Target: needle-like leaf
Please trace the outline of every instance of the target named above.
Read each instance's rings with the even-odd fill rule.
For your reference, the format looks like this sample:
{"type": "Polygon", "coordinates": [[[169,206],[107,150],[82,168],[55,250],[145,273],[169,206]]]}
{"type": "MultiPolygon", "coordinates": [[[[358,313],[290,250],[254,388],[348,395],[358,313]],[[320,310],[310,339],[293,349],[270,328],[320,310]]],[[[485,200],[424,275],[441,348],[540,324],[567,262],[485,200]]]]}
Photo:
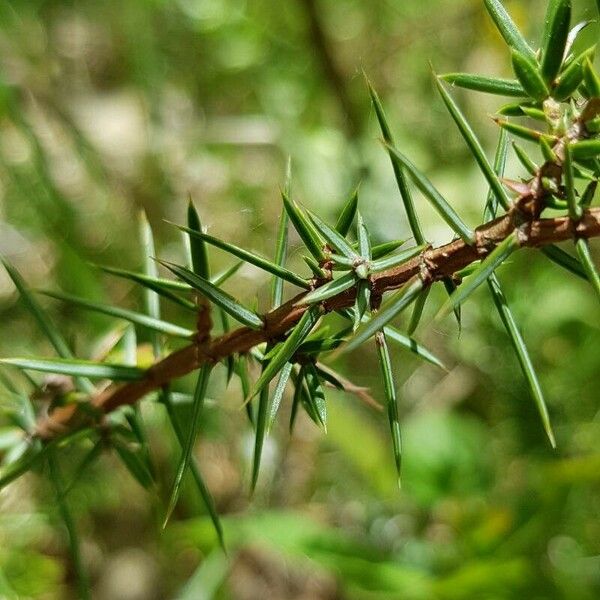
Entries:
{"type": "MultiPolygon", "coordinates": [[[[363,317],[370,307],[371,288],[370,283],[367,279],[362,279],[357,286],[356,300],[354,310],[354,331],[358,328],[363,317]]],[[[365,261],[365,267],[371,259],[371,247],[369,234],[360,212],[357,212],[357,234],[359,251],[362,259],[365,261]]]]}
{"type": "Polygon", "coordinates": [[[40,293],[82,308],[117,318],[123,319],[154,331],[177,337],[190,338],[194,336],[194,331],[139,313],[107,304],[99,303],[93,301],[63,293],[43,290],[40,293]]]}
{"type": "Polygon", "coordinates": [[[576,248],[582,265],[590,282],[595,290],[598,297],[600,300],[600,276],[591,256],[588,241],[583,238],[578,238],[576,241],[576,248]]]}
{"type": "Polygon", "coordinates": [[[365,75],[365,78],[379,125],[381,130],[383,139],[386,145],[400,194],[410,226],[411,231],[417,244],[422,244],[426,242],[418,216],[415,210],[411,192],[403,170],[403,163],[390,151],[390,147],[394,145],[394,139],[387,121],[383,107],[378,95],[365,75]]]}
{"type": "Polygon", "coordinates": [[[308,365],[303,365],[300,370],[298,376],[292,371],[291,377],[295,387],[295,391],[290,418],[290,432],[292,432],[298,410],[300,406],[304,409],[308,417],[319,427],[325,429],[319,417],[314,398],[311,391],[308,387],[308,365]]]}
{"type": "Polygon", "coordinates": [[[287,269],[261,256],[204,233],[191,230],[186,227],[177,225],[178,228],[188,233],[191,239],[201,239],[205,242],[221,249],[247,262],[300,287],[308,289],[310,285],[303,279],[287,269]]]}
{"type": "Polygon", "coordinates": [[[512,50],[512,64],[515,74],[528,95],[537,100],[544,100],[549,94],[549,90],[535,62],[516,50],[512,50]]]}
{"type": "Polygon", "coordinates": [[[573,164],[574,177],[582,179],[589,181],[593,183],[597,182],[596,178],[593,171],[582,166],[577,164],[573,164]]]}
{"type": "MultiPolygon", "coordinates": [[[[235,371],[240,381],[241,390],[243,399],[247,398],[251,390],[250,378],[248,372],[248,355],[243,354],[240,355],[235,363],[235,371]]],[[[251,402],[246,402],[245,407],[250,424],[255,428],[255,421],[253,407],[251,402]]]]}
{"type": "MultiPolygon", "coordinates": [[[[227,372],[226,375],[226,385],[228,386],[235,372],[235,359],[234,355],[230,354],[224,360],[226,367],[227,372]]],[[[218,307],[219,316],[221,321],[222,329],[223,334],[227,334],[230,330],[229,316],[222,308],[218,307]]]]}
{"type": "Polygon", "coordinates": [[[566,45],[569,34],[571,15],[571,0],[551,0],[549,1],[545,19],[545,25],[542,43],[541,74],[547,83],[551,84],[559,72],[562,63],[566,45]]]}
{"type": "Polygon", "coordinates": [[[333,253],[329,254],[329,258],[332,262],[332,270],[336,271],[343,270],[354,270],[359,264],[363,264],[357,254],[353,257],[349,257],[333,253]]]}
{"type": "Polygon", "coordinates": [[[340,346],[343,340],[342,338],[337,336],[318,340],[308,340],[301,344],[297,351],[298,355],[305,354],[310,355],[312,354],[317,355],[334,350],[340,346]]]}
{"type": "Polygon", "coordinates": [[[344,237],[348,234],[355,216],[358,206],[358,188],[354,190],[354,191],[347,202],[344,206],[339,216],[335,226],[335,229],[340,235],[344,237]]]}
{"type": "Polygon", "coordinates": [[[317,369],[313,362],[309,362],[305,367],[305,381],[308,394],[307,399],[310,409],[308,413],[318,425],[322,427],[325,433],[327,432],[327,410],[324,392],[317,369]]]}
{"type": "Polygon", "coordinates": [[[287,383],[289,380],[293,365],[291,362],[287,362],[281,370],[279,376],[278,381],[274,390],[269,412],[269,415],[267,427],[267,433],[271,430],[276,418],[287,383]]]}
{"type": "Polygon", "coordinates": [[[529,141],[538,142],[543,138],[553,143],[557,141],[557,138],[545,134],[541,132],[506,120],[495,118],[494,120],[498,126],[517,136],[529,141]]]}
{"type": "Polygon", "coordinates": [[[400,424],[398,412],[397,400],[391,361],[385,335],[382,331],[376,333],[375,340],[377,347],[381,371],[383,378],[387,412],[393,447],[394,457],[399,487],[400,487],[402,447],[400,424]]]}
{"type": "MultiPolygon", "coordinates": [[[[254,491],[257,483],[259,474],[264,440],[266,434],[269,409],[269,398],[270,392],[268,383],[260,389],[255,424],[255,439],[252,465],[251,484],[251,491],[254,491]]],[[[262,375],[269,364],[263,361],[261,375],[262,375]]],[[[266,351],[268,355],[270,347],[268,344],[266,351]]],[[[290,363],[285,363],[283,370],[290,363]]]]}
{"type": "MultiPolygon", "coordinates": [[[[508,153],[508,135],[506,131],[501,129],[499,135],[494,159],[493,172],[495,177],[498,181],[504,174],[505,167],[508,153]]],[[[483,221],[486,222],[494,218],[497,214],[498,204],[502,202],[497,195],[494,187],[490,185],[490,187],[486,201],[483,216],[483,221]]]]}
{"type": "Polygon", "coordinates": [[[132,281],[157,294],[164,297],[185,308],[191,311],[196,311],[197,307],[193,302],[169,291],[174,288],[189,292],[192,288],[186,284],[170,280],[155,278],[139,273],[107,266],[97,265],[99,269],[111,275],[132,281]]]}
{"type": "Polygon", "coordinates": [[[497,28],[509,47],[516,49],[531,60],[535,60],[535,53],[526,41],[499,0],[484,0],[485,6],[497,28]]]}
{"type": "MultiPolygon", "coordinates": [[[[497,309],[513,345],[523,372],[529,385],[533,397],[540,413],[545,430],[553,447],[555,447],[555,441],[541,388],[527,350],[502,291],[496,275],[493,271],[487,281],[497,309]]],[[[507,150],[506,135],[502,133],[498,143],[494,168],[497,175],[502,177],[505,167],[507,150]]],[[[495,218],[496,206],[491,206],[489,202],[493,192],[490,188],[490,193],[484,214],[484,218],[495,218]]]]}
{"type": "MultiPolygon", "coordinates": [[[[145,275],[143,279],[152,278],[157,278],[158,275],[156,263],[151,259],[155,254],[154,236],[150,225],[147,219],[145,212],[142,210],[139,215],[138,220],[139,233],[142,247],[143,270],[145,275]]],[[[144,311],[150,318],[160,320],[160,302],[157,294],[160,287],[148,282],[145,286],[143,299],[144,307],[144,311]]],[[[159,356],[162,345],[160,337],[156,332],[151,333],[151,341],[155,358],[159,356]]],[[[175,298],[179,298],[167,290],[163,288],[166,294],[169,294],[175,298]]],[[[193,308],[195,308],[194,304],[190,302],[193,308]]],[[[138,284],[143,282],[139,279],[138,284]]]]}
{"type": "MultiPolygon", "coordinates": [[[[420,358],[447,371],[446,367],[441,360],[428,349],[419,343],[414,339],[402,333],[395,328],[388,324],[383,329],[387,339],[391,340],[420,358]]],[[[334,341],[329,344],[329,340],[325,340],[323,351],[334,350],[340,347],[348,330],[344,330],[337,335],[334,341]]],[[[298,350],[299,353],[310,353],[310,347],[311,341],[306,341],[298,350]]],[[[353,318],[351,311],[340,311],[341,315],[350,320],[353,318]]]]}
{"type": "Polygon", "coordinates": [[[446,106],[477,163],[500,204],[507,210],[510,205],[510,199],[500,180],[494,171],[492,166],[486,156],[482,146],[470,125],[465,118],[457,104],[436,76],[435,81],[438,90],[446,106]]]}
{"type": "Polygon", "coordinates": [[[184,293],[194,291],[190,285],[180,281],[151,276],[145,272],[143,273],[126,270],[105,265],[93,265],[107,273],[134,281],[149,288],[158,293],[154,288],[160,288],[164,290],[169,290],[178,291],[184,293]]]}
{"type": "Polygon", "coordinates": [[[203,279],[185,267],[164,261],[159,260],[158,262],[170,270],[178,277],[199,291],[237,320],[251,328],[258,329],[262,328],[264,324],[262,320],[255,312],[250,310],[242,305],[230,295],[217,287],[209,281],[203,279]]]}
{"type": "Polygon", "coordinates": [[[20,358],[5,358],[0,360],[0,363],[14,366],[23,369],[60,374],[68,375],[76,377],[88,377],[94,379],[109,379],[117,381],[134,381],[143,378],[145,374],[144,370],[133,366],[101,363],[97,363],[90,361],[71,359],[20,358]]]}
{"type": "MultiPolygon", "coordinates": [[[[282,208],[279,222],[275,254],[275,264],[281,267],[285,264],[287,256],[288,232],[288,224],[289,220],[288,213],[282,208]]],[[[271,286],[271,308],[276,308],[281,305],[283,298],[283,287],[284,279],[275,274],[271,286]]]]}
{"type": "Polygon", "coordinates": [[[539,381],[525,344],[513,316],[512,312],[507,303],[496,276],[493,272],[488,279],[488,285],[502,321],[505,327],[517,355],[522,370],[528,383],[531,393],[536,403],[544,428],[553,448],[556,447],[555,439],[543,394],[539,381]]]}
{"type": "Polygon", "coordinates": [[[376,273],[395,267],[408,261],[422,253],[428,246],[427,244],[422,245],[411,248],[397,254],[372,262],[369,269],[371,273],[376,273]]]}
{"type": "Polygon", "coordinates": [[[302,256],[303,261],[305,262],[313,274],[314,278],[321,279],[326,276],[324,271],[320,268],[318,263],[311,257],[307,256],[302,256]]]}
{"type": "Polygon", "coordinates": [[[178,500],[182,481],[185,473],[190,462],[194,445],[196,440],[199,423],[199,418],[201,413],[212,368],[211,364],[206,364],[201,367],[195,389],[194,394],[191,422],[185,445],[182,449],[182,453],[174,482],[172,488],[169,502],[163,524],[163,529],[168,522],[178,500]]]}
{"type": "Polygon", "coordinates": [[[525,116],[527,116],[532,119],[540,121],[547,124],[548,119],[546,114],[543,109],[539,108],[536,106],[531,106],[524,104],[520,108],[525,116]]]}
{"type": "Polygon", "coordinates": [[[193,270],[196,274],[205,279],[210,279],[210,270],[208,258],[208,253],[204,241],[201,236],[192,235],[192,231],[200,235],[202,232],[202,228],[199,216],[190,197],[188,207],[187,215],[188,227],[186,231],[189,235],[191,259],[193,270]]]}
{"type": "Polygon", "coordinates": [[[552,97],[560,101],[564,101],[570,97],[577,89],[584,78],[585,70],[585,66],[593,56],[595,51],[595,45],[582,52],[579,56],[572,60],[560,74],[552,91],[552,97]]]}
{"type": "Polygon", "coordinates": [[[63,489],[64,496],[66,497],[73,488],[79,482],[81,478],[102,454],[105,445],[104,440],[100,439],[94,443],[91,449],[87,452],[79,462],[73,473],[70,477],[68,482],[63,489]]]}
{"type": "MultiPolygon", "coordinates": [[[[214,500],[202,477],[199,469],[193,457],[189,461],[189,467],[197,487],[202,497],[214,527],[221,547],[225,550],[225,546],[223,530],[215,505],[214,500]]],[[[170,420],[182,451],[184,450],[186,440],[183,429],[177,418],[171,394],[169,389],[166,388],[161,391],[161,399],[166,408],[170,420]]]]}
{"type": "Polygon", "coordinates": [[[371,290],[367,281],[363,279],[358,281],[357,285],[354,309],[354,320],[353,331],[357,330],[363,318],[367,312],[370,304],[371,290]]]}
{"type": "Polygon", "coordinates": [[[340,347],[335,355],[346,353],[355,349],[388,324],[415,300],[424,286],[422,280],[417,276],[410,280],[383,305],[377,314],[359,328],[355,335],[345,344],[340,347]]]}
{"type": "Polygon", "coordinates": [[[446,367],[441,360],[430,351],[411,337],[405,335],[390,325],[386,325],[383,329],[386,338],[395,342],[404,348],[408,350],[420,358],[442,369],[447,371],[446,367]]]}
{"type": "Polygon", "coordinates": [[[350,272],[319,287],[302,297],[300,301],[297,302],[298,305],[312,304],[323,301],[337,295],[355,285],[356,279],[354,272],[350,272]]]}
{"type": "Polygon", "coordinates": [[[385,256],[389,254],[400,247],[405,244],[409,240],[395,240],[376,245],[372,247],[371,251],[372,259],[376,260],[385,256]]]}
{"type": "Polygon", "coordinates": [[[363,219],[359,211],[357,214],[357,233],[359,252],[361,257],[367,261],[371,259],[371,248],[370,237],[367,229],[363,219]]]}
{"type": "Polygon", "coordinates": [[[9,484],[17,479],[22,475],[31,470],[31,469],[43,455],[43,448],[39,447],[32,448],[17,460],[10,463],[0,471],[0,490],[4,489],[9,484]]]}
{"type": "Polygon", "coordinates": [[[409,336],[413,334],[416,330],[420,322],[426,303],[431,287],[431,286],[421,291],[415,302],[408,327],[407,332],[409,336]]]}
{"type": "Polygon", "coordinates": [[[563,176],[566,191],[567,201],[570,218],[576,222],[580,219],[583,213],[582,209],[578,202],[576,194],[571,146],[569,143],[565,143],[564,148],[564,153],[563,176]]]}
{"type": "Polygon", "coordinates": [[[545,200],[546,206],[559,210],[563,210],[568,209],[568,204],[564,201],[557,198],[553,196],[548,196],[545,200]]]}
{"type": "Polygon", "coordinates": [[[583,193],[580,201],[580,205],[583,209],[587,210],[592,202],[598,185],[598,181],[594,180],[589,183],[583,193]]]}
{"type": "Polygon", "coordinates": [[[585,81],[585,84],[591,96],[596,98],[600,97],[600,77],[593,67],[592,62],[593,58],[592,58],[594,47],[589,50],[583,61],[583,69],[582,74],[585,81]]]}
{"type": "MultiPolygon", "coordinates": [[[[417,186],[424,195],[431,203],[438,213],[446,222],[467,244],[472,245],[475,241],[475,236],[473,230],[469,228],[428,179],[405,155],[395,148],[387,146],[389,150],[400,162],[410,175],[417,186]]],[[[424,242],[417,242],[420,244],[424,242]]]]}
{"type": "Polygon", "coordinates": [[[522,147],[519,146],[516,142],[512,142],[513,148],[517,157],[521,163],[523,165],[530,175],[534,175],[538,172],[539,168],[527,154],[522,147]]]}
{"type": "Polygon", "coordinates": [[[595,20],[585,20],[578,23],[570,29],[567,40],[564,53],[565,61],[568,62],[570,58],[570,53],[576,40],[581,32],[590,25],[595,23],[595,20]]]}
{"type": "Polygon", "coordinates": [[[493,272],[497,268],[519,247],[518,239],[514,233],[504,239],[481,263],[474,271],[472,275],[460,285],[456,291],[449,297],[440,310],[438,314],[438,318],[445,316],[453,309],[464,302],[493,272]]]}
{"type": "Polygon", "coordinates": [[[539,141],[540,148],[543,156],[546,161],[554,163],[558,162],[558,158],[555,151],[546,138],[541,137],[539,141]]]}
{"type": "Polygon", "coordinates": [[[332,228],[323,221],[315,214],[310,211],[305,209],[314,226],[325,240],[330,248],[338,253],[347,257],[351,257],[356,256],[356,252],[341,234],[337,230],[332,228]]]}
{"type": "MultiPolygon", "coordinates": [[[[452,296],[458,287],[453,278],[449,276],[445,276],[442,280],[443,285],[448,296],[452,296]]],[[[459,304],[453,310],[455,318],[457,323],[459,337],[462,330],[462,308],[459,304]]]]}
{"type": "MultiPolygon", "coordinates": [[[[73,355],[67,343],[44,309],[39,304],[31,291],[16,268],[7,261],[2,258],[2,262],[9,276],[12,280],[19,292],[22,301],[37,322],[39,327],[55,349],[59,356],[66,359],[72,359],[73,355]]],[[[92,393],[95,389],[92,383],[84,378],[78,378],[77,383],[86,393],[92,393]]]]}
{"type": "Polygon", "coordinates": [[[501,107],[496,111],[498,114],[503,116],[520,117],[526,116],[526,110],[534,109],[539,110],[536,106],[541,103],[537,101],[532,102],[528,101],[520,101],[518,102],[513,102],[506,104],[501,107]]]}
{"type": "Polygon", "coordinates": [[[68,535],[71,558],[76,577],[78,593],[81,600],[89,600],[91,596],[88,577],[82,561],[79,537],[75,521],[67,504],[64,489],[64,485],[55,455],[54,448],[47,453],[50,478],[52,482],[55,492],[57,505],[68,535]]]}
{"type": "MultiPolygon", "coordinates": [[[[301,402],[301,397],[303,392],[305,368],[303,364],[300,368],[297,375],[292,369],[291,376],[294,386],[294,392],[291,410],[290,413],[289,432],[292,433],[297,415],[299,406],[301,402]]],[[[3,482],[0,478],[0,484],[3,482]]]]}
{"type": "MultiPolygon", "coordinates": [[[[211,277],[210,281],[214,286],[219,287],[234,275],[240,268],[244,263],[244,261],[239,261],[230,267],[215,276],[211,277]]],[[[174,283],[180,283],[179,281],[174,283]]],[[[181,285],[187,285],[186,283],[181,285]]]]}
{"type": "Polygon", "coordinates": [[[314,227],[309,219],[292,199],[283,190],[282,195],[283,205],[292,223],[298,234],[313,257],[319,262],[325,259],[323,249],[323,245],[314,227]]]}
{"type": "MultiPolygon", "coordinates": [[[[144,428],[142,416],[139,404],[137,404],[124,411],[124,415],[128,422],[139,446],[139,450],[134,452],[128,447],[122,452],[121,459],[126,465],[135,477],[140,476],[138,480],[142,486],[147,487],[143,481],[146,481],[146,477],[142,474],[142,470],[147,472],[151,480],[154,480],[155,470],[153,466],[149,449],[148,439],[144,428]],[[128,461],[126,455],[129,451],[136,455],[128,461]],[[142,462],[141,468],[136,468],[135,462],[142,462]]],[[[138,363],[138,349],[136,331],[134,325],[130,324],[125,329],[122,340],[123,350],[123,359],[125,363],[136,367],[138,363]]]]}
{"type": "MultiPolygon", "coordinates": [[[[341,380],[342,376],[331,369],[322,364],[316,364],[315,362],[315,367],[319,376],[323,382],[328,384],[332,387],[340,391],[346,391],[347,385],[346,388],[341,380]]],[[[361,389],[367,389],[365,388],[358,388],[361,389]]]]}
{"type": "Polygon", "coordinates": [[[551,244],[540,249],[542,253],[555,263],[575,275],[583,279],[587,279],[586,273],[581,264],[575,257],[555,245],[551,244]]]}
{"type": "Polygon", "coordinates": [[[479,75],[463,73],[447,73],[439,76],[452,85],[464,88],[482,92],[505,96],[523,97],[527,95],[525,91],[519,82],[515,80],[496,78],[479,75]]]}
{"type": "Polygon", "coordinates": [[[252,391],[245,400],[248,401],[255,397],[276,375],[292,357],[300,345],[308,335],[316,323],[319,317],[319,311],[316,306],[307,310],[283,343],[281,345],[278,351],[269,362],[264,369],[255,384],[252,391]]]}
{"type": "Polygon", "coordinates": [[[112,437],[112,445],[121,460],[127,469],[143,488],[150,489],[154,484],[153,476],[146,464],[139,454],[130,449],[127,444],[120,440],[115,436],[112,437]]]}
{"type": "Polygon", "coordinates": [[[600,139],[590,139],[574,143],[571,146],[572,158],[575,160],[593,159],[600,155],[600,139]]]}

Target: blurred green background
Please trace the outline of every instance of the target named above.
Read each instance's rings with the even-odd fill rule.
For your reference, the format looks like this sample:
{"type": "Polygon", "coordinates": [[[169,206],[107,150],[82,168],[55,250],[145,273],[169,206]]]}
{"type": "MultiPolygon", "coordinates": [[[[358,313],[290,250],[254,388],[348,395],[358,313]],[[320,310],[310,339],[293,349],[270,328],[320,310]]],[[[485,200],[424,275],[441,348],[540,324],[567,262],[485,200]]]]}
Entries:
{"type": "MultiPolygon", "coordinates": [[[[364,69],[383,98],[399,144],[427,172],[471,225],[478,225],[486,193],[485,183],[432,87],[428,59],[437,71],[467,71],[510,76],[508,54],[479,0],[253,0],[29,0],[0,3],[0,254],[12,260],[33,287],[51,287],[136,308],[140,293],[123,282],[100,275],[91,262],[137,269],[141,263],[136,220],[141,208],[147,212],[162,258],[182,259],[181,236],[163,220],[183,222],[190,193],[211,233],[266,254],[273,251],[286,158],[292,156],[294,196],[330,220],[360,180],[362,211],[377,241],[409,236],[407,224],[360,70],[364,69]]],[[[223,373],[212,384],[196,454],[224,521],[230,554],[223,556],[194,487],[188,483],[171,522],[163,533],[161,522],[179,453],[161,408],[147,401],[142,408],[158,473],[158,494],[146,493],[108,451],[83,476],[68,497],[79,527],[95,598],[133,600],[168,598],[221,599],[592,599],[600,597],[600,426],[599,401],[600,333],[597,302],[589,288],[533,251],[522,251],[500,273],[545,390],[558,440],[558,451],[550,450],[504,330],[484,289],[465,309],[461,336],[452,319],[431,323],[443,293],[434,291],[416,337],[443,357],[449,372],[418,361],[405,351],[393,354],[404,436],[403,488],[397,490],[386,417],[337,392],[329,393],[329,432],[326,437],[304,417],[290,439],[284,419],[267,443],[258,491],[250,498],[248,481],[253,437],[240,405],[242,396],[237,379],[225,390],[223,373]]],[[[0,494],[0,597],[47,599],[76,597],[73,570],[52,490],[40,475],[28,474],[0,494]]],[[[0,272],[0,356],[53,353],[20,302],[6,273],[0,272]]],[[[82,356],[92,356],[117,323],[48,300],[48,309],[82,356]]],[[[491,154],[497,132],[490,118],[499,99],[457,90],[455,94],[491,154]]],[[[334,365],[382,399],[376,356],[369,347],[334,365]]],[[[237,297],[265,308],[269,277],[245,267],[226,286],[237,297]]],[[[545,1],[505,2],[532,40],[541,32],[545,1]]],[[[436,244],[450,239],[450,232],[418,196],[429,238],[436,244]]],[[[575,21],[596,18],[594,1],[574,0],[575,21]]],[[[214,250],[214,270],[231,265],[231,258],[214,250]]],[[[588,27],[580,44],[592,44],[598,31],[588,27]]],[[[11,433],[0,426],[0,455],[11,433]]],[[[290,265],[302,269],[299,252],[291,252],[290,265]]],[[[77,463],[79,456],[65,456],[66,471],[77,463]]],[[[523,174],[512,160],[507,175],[523,174]]],[[[188,380],[177,383],[179,390],[190,390],[188,380]]],[[[180,313],[166,314],[185,325],[180,313]]]]}

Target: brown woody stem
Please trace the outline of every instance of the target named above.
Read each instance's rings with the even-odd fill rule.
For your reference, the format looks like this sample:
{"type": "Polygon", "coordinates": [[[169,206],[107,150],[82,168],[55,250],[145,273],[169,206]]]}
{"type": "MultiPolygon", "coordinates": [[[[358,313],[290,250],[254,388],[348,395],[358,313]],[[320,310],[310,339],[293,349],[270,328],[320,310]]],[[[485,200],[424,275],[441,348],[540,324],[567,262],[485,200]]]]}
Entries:
{"type": "MultiPolygon", "coordinates": [[[[459,239],[436,248],[428,249],[415,258],[399,266],[371,277],[372,295],[377,301],[385,292],[399,288],[415,275],[419,275],[426,285],[452,275],[475,261],[483,258],[517,228],[520,247],[538,247],[580,237],[589,238],[600,236],[600,207],[586,211],[577,223],[566,217],[521,222],[523,216],[516,209],[476,229],[476,244],[469,246],[459,239]]],[[[298,304],[306,292],[303,292],[264,316],[265,328],[258,330],[242,327],[220,337],[190,345],[174,352],[148,369],[143,379],[131,383],[109,386],[91,400],[91,405],[101,416],[122,406],[133,404],[149,393],[167,385],[172,381],[197,369],[206,362],[217,362],[233,354],[246,352],[260,343],[280,338],[298,322],[307,307],[298,304]]],[[[80,424],[81,413],[75,404],[59,408],[38,422],[34,435],[44,440],[50,440],[80,424]]],[[[326,310],[331,311],[353,306],[356,290],[352,288],[322,303],[326,310]]]]}

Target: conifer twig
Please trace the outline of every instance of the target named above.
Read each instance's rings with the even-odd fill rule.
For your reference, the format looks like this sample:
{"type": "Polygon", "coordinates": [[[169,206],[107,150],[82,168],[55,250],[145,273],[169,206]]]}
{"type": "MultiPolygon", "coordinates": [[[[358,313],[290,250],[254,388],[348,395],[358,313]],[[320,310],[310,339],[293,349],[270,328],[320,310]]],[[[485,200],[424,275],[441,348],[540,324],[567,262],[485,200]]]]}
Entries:
{"type": "MultiPolygon", "coordinates": [[[[513,208],[507,214],[475,229],[476,242],[471,246],[459,239],[436,248],[430,248],[403,264],[371,276],[373,298],[381,298],[384,292],[400,288],[417,274],[426,286],[454,274],[472,263],[485,257],[499,244],[516,230],[519,248],[535,248],[578,238],[600,237],[600,208],[587,209],[580,220],[575,222],[568,217],[526,220],[517,208],[513,208]]],[[[134,404],[144,396],[197,369],[204,364],[217,362],[237,353],[245,353],[258,344],[281,338],[296,324],[308,307],[301,304],[304,292],[264,316],[264,327],[260,329],[241,327],[203,344],[192,344],[174,352],[150,367],[142,379],[121,385],[110,386],[91,399],[91,405],[99,415],[107,414],[121,406],[134,404]]],[[[43,440],[53,439],[85,423],[85,417],[75,404],[58,408],[38,421],[34,435],[43,440]]],[[[354,303],[356,290],[355,286],[321,303],[326,312],[351,307],[354,303]]]]}

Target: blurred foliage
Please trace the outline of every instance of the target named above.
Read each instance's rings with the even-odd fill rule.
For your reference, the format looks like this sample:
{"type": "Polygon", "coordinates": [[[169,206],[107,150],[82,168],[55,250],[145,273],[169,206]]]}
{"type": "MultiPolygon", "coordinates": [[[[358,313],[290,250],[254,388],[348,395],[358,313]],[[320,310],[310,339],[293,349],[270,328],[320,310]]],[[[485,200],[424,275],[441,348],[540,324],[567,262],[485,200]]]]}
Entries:
{"type": "MultiPolygon", "coordinates": [[[[274,248],[279,208],[278,194],[287,154],[293,157],[295,194],[330,218],[360,179],[362,211],[376,241],[407,236],[407,225],[360,72],[363,67],[383,97],[399,146],[408,148],[471,224],[477,224],[487,188],[432,87],[427,60],[439,71],[471,71],[508,76],[507,53],[478,0],[301,0],[280,4],[259,0],[4,1],[0,2],[0,253],[17,265],[34,287],[54,287],[136,307],[141,300],[126,282],[102,277],[90,263],[140,266],[135,215],[144,207],[155,230],[160,257],[181,259],[180,237],[162,219],[182,222],[190,192],[211,232],[264,253],[274,248]]],[[[147,402],[141,407],[159,480],[158,496],[141,488],[109,453],[82,473],[67,497],[78,524],[96,598],[336,598],[377,599],[558,598],[585,600],[600,596],[600,473],[598,391],[600,332],[596,300],[583,283],[564,274],[538,254],[524,250],[501,274],[512,282],[508,295],[547,394],[559,446],[551,452],[500,321],[486,295],[466,307],[460,340],[452,320],[420,326],[417,337],[446,358],[447,373],[399,351],[392,356],[400,397],[405,461],[402,491],[396,488],[385,417],[348,397],[332,392],[328,436],[302,420],[291,439],[283,428],[268,439],[257,492],[248,496],[253,437],[239,407],[240,387],[212,381],[196,454],[224,521],[230,554],[223,557],[196,491],[187,479],[171,525],[162,533],[160,525],[179,452],[160,406],[147,402]]],[[[0,492],[0,598],[75,598],[74,576],[53,490],[32,473],[0,492]]],[[[2,271],[0,275],[0,354],[43,353],[50,350],[2,271]]],[[[82,354],[98,353],[113,321],[47,301],[67,340],[76,335],[82,354]]],[[[497,107],[493,98],[456,91],[456,95],[491,153],[496,127],[485,115],[497,107]]],[[[364,351],[352,354],[340,368],[382,398],[376,353],[364,351]]],[[[245,267],[226,285],[241,298],[260,283],[260,305],[267,304],[269,278],[245,267]]],[[[531,37],[542,31],[544,1],[507,1],[518,22],[532,24],[531,37]]],[[[434,241],[447,241],[446,229],[426,206],[424,224],[434,241]]],[[[574,1],[575,21],[595,18],[594,1],[574,1]]],[[[65,477],[71,477],[88,447],[82,442],[81,452],[63,459],[65,477]]],[[[596,34],[590,27],[580,36],[584,48],[596,34]]],[[[214,251],[216,266],[230,265],[224,254],[214,251]]],[[[12,431],[0,428],[0,451],[12,431]]],[[[178,391],[191,391],[189,379],[177,383],[178,391]]]]}

